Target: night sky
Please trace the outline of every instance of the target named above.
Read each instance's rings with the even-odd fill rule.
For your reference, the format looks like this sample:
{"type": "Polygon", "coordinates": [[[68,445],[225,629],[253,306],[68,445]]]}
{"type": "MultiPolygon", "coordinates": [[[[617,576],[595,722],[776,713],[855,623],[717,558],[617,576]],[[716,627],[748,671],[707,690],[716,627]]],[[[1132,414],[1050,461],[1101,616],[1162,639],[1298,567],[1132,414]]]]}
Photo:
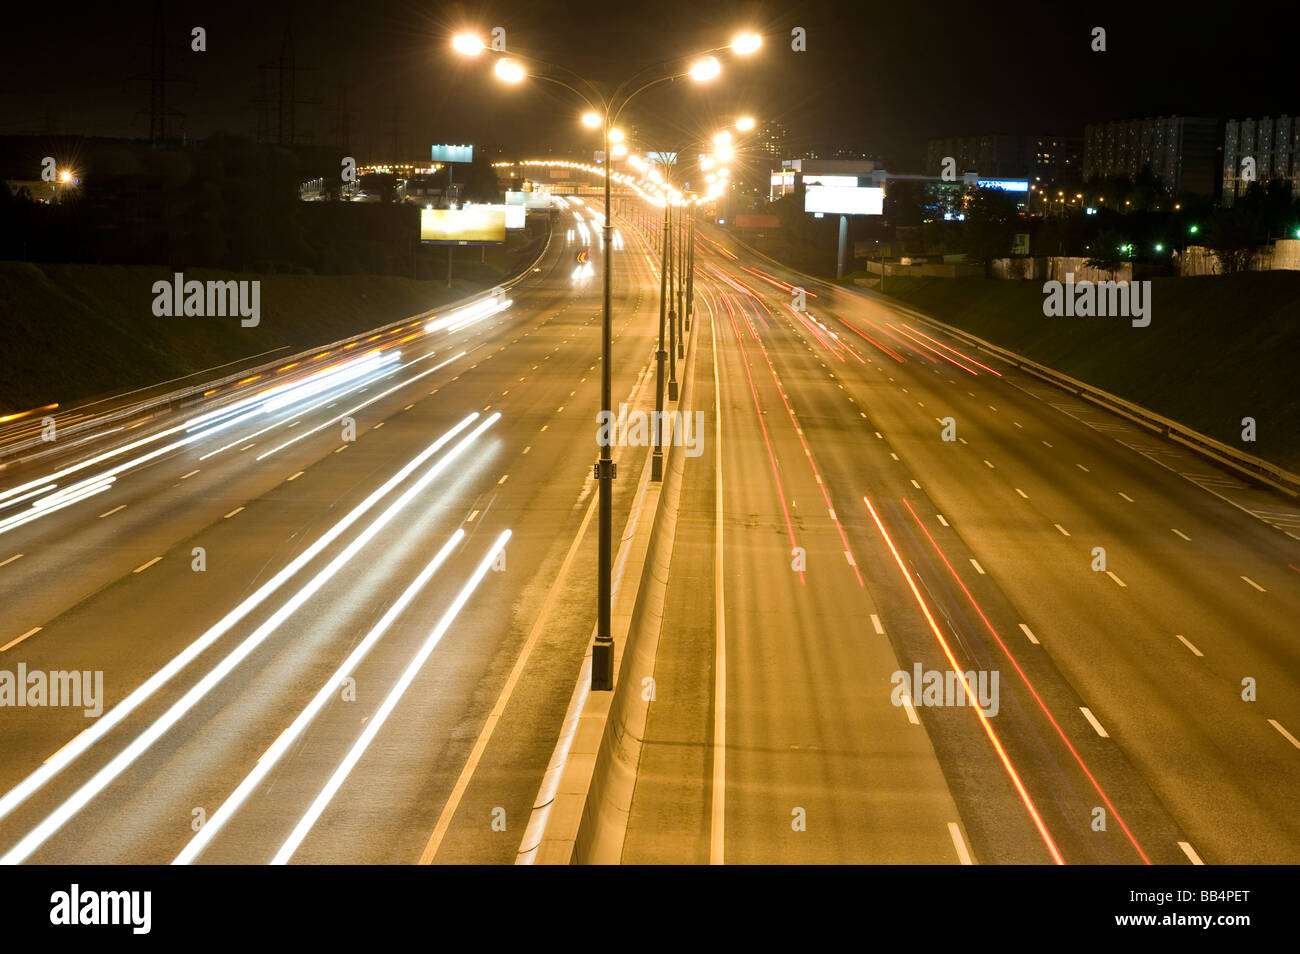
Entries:
{"type": "MultiPolygon", "coordinates": [[[[801,3],[417,3],[410,0],[368,0],[364,3],[190,2],[165,3],[169,107],[185,115],[170,118],[168,134],[202,137],[219,130],[245,135],[275,128],[276,65],[286,24],[291,21],[297,66],[297,138],[334,143],[345,101],[352,149],[362,160],[391,158],[394,142],[404,158],[426,157],[431,141],[458,141],[500,146],[510,154],[588,152],[595,140],[574,121],[582,107],[564,90],[534,80],[511,88],[492,79],[488,58],[461,59],[447,45],[454,32],[504,26],[510,47],[609,83],[675,55],[724,44],[742,27],[768,37],[761,55],[724,64],[724,76],[706,88],[682,80],[640,97],[628,114],[647,146],[675,149],[712,129],[721,117],[745,113],[786,123],[794,150],[842,145],[881,155],[897,168],[917,165],[928,137],[990,133],[1074,133],[1090,121],[1175,113],[1233,118],[1300,111],[1294,67],[1293,23],[1241,16],[1204,17],[1163,4],[1108,3],[1027,5],[805,2],[801,3]],[[197,25],[208,29],[207,53],[189,51],[189,29],[197,25]],[[1090,30],[1107,27],[1108,52],[1090,52],[1090,30]],[[808,52],[790,52],[790,29],[807,28],[808,52]]],[[[67,132],[112,136],[148,136],[151,3],[8,7],[0,68],[0,134],[67,132]]]]}

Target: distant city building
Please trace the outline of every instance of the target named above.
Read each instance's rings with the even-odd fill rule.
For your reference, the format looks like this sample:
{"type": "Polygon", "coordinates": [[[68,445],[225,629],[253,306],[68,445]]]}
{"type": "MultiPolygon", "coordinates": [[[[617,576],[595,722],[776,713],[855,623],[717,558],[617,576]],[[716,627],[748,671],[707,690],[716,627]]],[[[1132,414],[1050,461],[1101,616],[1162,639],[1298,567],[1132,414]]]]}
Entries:
{"type": "Polygon", "coordinates": [[[766,121],[759,130],[755,140],[757,150],[771,159],[778,159],[783,155],[787,154],[787,144],[788,136],[785,124],[778,121],[766,121]]]}
{"type": "Polygon", "coordinates": [[[1292,197],[1300,197],[1300,119],[1284,115],[1274,119],[1266,116],[1260,119],[1229,120],[1225,125],[1223,145],[1222,204],[1230,207],[1236,198],[1244,193],[1249,183],[1243,176],[1243,159],[1254,159],[1254,179],[1263,185],[1274,180],[1289,181],[1292,197]]]}
{"type": "Polygon", "coordinates": [[[1028,179],[1035,164],[1034,153],[1037,142],[1043,137],[1034,137],[1010,135],[983,135],[977,136],[932,139],[928,142],[925,171],[929,175],[940,176],[945,158],[952,157],[955,161],[957,174],[974,171],[983,176],[1028,179]]]}
{"type": "Polygon", "coordinates": [[[1134,179],[1147,166],[1172,196],[1186,193],[1213,197],[1219,184],[1218,121],[1214,118],[1170,116],[1088,125],[1084,131],[1083,179],[1123,177],[1134,179]]]}
{"type": "Polygon", "coordinates": [[[1083,138],[1063,136],[1028,136],[1032,154],[1031,182],[1041,190],[1060,184],[1071,184],[1081,182],[1083,178],[1083,138]]]}

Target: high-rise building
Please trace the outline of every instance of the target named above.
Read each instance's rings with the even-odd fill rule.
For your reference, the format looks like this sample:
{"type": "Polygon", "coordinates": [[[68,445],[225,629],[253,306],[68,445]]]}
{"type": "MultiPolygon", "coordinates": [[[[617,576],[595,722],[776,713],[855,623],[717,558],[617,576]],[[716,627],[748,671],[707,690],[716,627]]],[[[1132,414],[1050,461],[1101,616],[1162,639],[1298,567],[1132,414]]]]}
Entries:
{"type": "Polygon", "coordinates": [[[1248,187],[1245,159],[1253,159],[1253,177],[1262,185],[1274,180],[1287,180],[1290,184],[1292,197],[1300,196],[1300,119],[1284,115],[1275,119],[1268,117],[1258,119],[1228,120],[1225,126],[1223,145],[1222,204],[1229,207],[1248,187]]]}
{"type": "Polygon", "coordinates": [[[1170,116],[1087,125],[1084,131],[1083,179],[1123,177],[1134,179],[1147,166],[1172,196],[1187,193],[1213,197],[1219,184],[1218,122],[1215,118],[1170,116]]]}
{"type": "Polygon", "coordinates": [[[785,124],[775,120],[769,120],[762,125],[755,140],[758,151],[772,159],[779,159],[787,155],[787,144],[788,136],[785,124]]]}
{"type": "Polygon", "coordinates": [[[926,175],[941,175],[943,160],[950,157],[955,160],[957,174],[973,171],[984,177],[1028,179],[1034,164],[1034,147],[1039,138],[1013,135],[982,135],[980,136],[956,137],[929,140],[925,167],[926,175]]]}
{"type": "Polygon", "coordinates": [[[1083,181],[1083,137],[1057,136],[1033,136],[1028,138],[1032,153],[1032,164],[1030,181],[1042,190],[1060,184],[1070,184],[1083,181]]]}

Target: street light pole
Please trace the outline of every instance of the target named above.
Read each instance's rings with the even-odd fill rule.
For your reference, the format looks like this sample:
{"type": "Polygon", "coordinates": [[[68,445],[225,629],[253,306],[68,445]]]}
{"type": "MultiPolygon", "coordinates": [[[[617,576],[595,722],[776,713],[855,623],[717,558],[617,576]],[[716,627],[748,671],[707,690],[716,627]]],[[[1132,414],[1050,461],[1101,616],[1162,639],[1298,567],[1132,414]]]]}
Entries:
{"type": "Polygon", "coordinates": [[[616,471],[611,449],[612,383],[612,229],[610,132],[613,116],[607,102],[603,126],[604,176],[602,367],[601,389],[605,426],[601,432],[604,437],[595,471],[599,491],[598,608],[597,630],[593,646],[591,684],[592,690],[612,690],[614,677],[613,664],[614,647],[611,622],[612,581],[612,485],[616,471]]]}
{"type": "Polygon", "coordinates": [[[693,201],[689,207],[689,214],[688,255],[686,305],[685,326],[686,330],[690,331],[694,305],[693,282],[695,246],[695,205],[693,201]]]}
{"type": "Polygon", "coordinates": [[[658,349],[656,353],[656,416],[653,428],[652,481],[662,481],[662,467],[663,461],[662,446],[664,396],[664,365],[667,358],[665,347],[665,326],[667,311],[667,271],[666,267],[667,241],[668,204],[665,197],[663,229],[660,237],[661,253],[661,289],[658,334],[658,349]]]}
{"type": "Polygon", "coordinates": [[[675,305],[673,231],[670,197],[666,197],[668,214],[666,220],[665,260],[664,265],[669,277],[668,289],[669,311],[668,321],[669,325],[669,366],[668,399],[675,402],[678,398],[678,383],[676,377],[676,364],[678,351],[677,336],[677,313],[675,305]]]}
{"type": "Polygon", "coordinates": [[[677,212],[677,357],[685,357],[686,342],[686,202],[684,198],[677,212]]]}
{"type": "MultiPolygon", "coordinates": [[[[612,482],[615,477],[615,465],[612,459],[612,274],[611,131],[621,112],[640,92],[687,75],[697,82],[706,82],[717,76],[721,68],[714,53],[722,52],[722,47],[699,56],[685,73],[672,71],[649,80],[628,91],[650,68],[660,71],[672,61],[636,72],[607,97],[597,86],[570,70],[515,53],[499,58],[493,70],[504,82],[519,83],[528,75],[525,62],[566,73],[587,91],[549,74],[537,77],[565,88],[583,100],[597,116],[603,114],[604,176],[604,223],[602,231],[604,242],[602,342],[602,421],[607,425],[598,430],[600,453],[593,471],[598,484],[598,609],[596,633],[592,649],[590,685],[591,690],[612,690],[614,685],[614,645],[611,622],[612,584],[612,482]]],[[[462,55],[475,56],[488,49],[479,36],[463,33],[453,38],[452,47],[462,55]]],[[[762,44],[761,36],[741,33],[729,46],[739,56],[754,53],[762,44]]],[[[671,382],[670,398],[676,399],[676,381],[671,382]]]]}

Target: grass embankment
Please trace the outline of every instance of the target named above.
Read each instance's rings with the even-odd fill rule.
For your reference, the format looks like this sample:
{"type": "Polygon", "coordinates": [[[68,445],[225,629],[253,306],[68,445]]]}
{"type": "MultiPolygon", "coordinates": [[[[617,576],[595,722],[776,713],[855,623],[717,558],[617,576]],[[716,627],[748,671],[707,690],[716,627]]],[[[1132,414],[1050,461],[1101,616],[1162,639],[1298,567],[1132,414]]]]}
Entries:
{"type": "Polygon", "coordinates": [[[172,279],[170,268],[146,266],[57,265],[0,261],[0,415],[57,402],[64,404],[153,384],[286,346],[295,351],[337,340],[435,307],[495,284],[529,248],[489,249],[487,264],[480,264],[478,248],[456,249],[456,276],[450,289],[444,279],[424,280],[386,276],[263,275],[185,268],[185,280],[260,280],[260,324],[244,329],[238,317],[155,317],[152,311],[154,281],[172,279]]]}
{"type": "Polygon", "coordinates": [[[1042,283],[975,279],[887,278],[885,293],[933,317],[1179,422],[1236,448],[1300,473],[1300,383],[1297,379],[1297,358],[1300,354],[1300,273],[1282,271],[1224,276],[1152,279],[1150,326],[1136,329],[1124,318],[1048,318],[1044,316],[1042,283]],[[1257,441],[1242,441],[1242,420],[1249,416],[1257,421],[1257,441]]]}

